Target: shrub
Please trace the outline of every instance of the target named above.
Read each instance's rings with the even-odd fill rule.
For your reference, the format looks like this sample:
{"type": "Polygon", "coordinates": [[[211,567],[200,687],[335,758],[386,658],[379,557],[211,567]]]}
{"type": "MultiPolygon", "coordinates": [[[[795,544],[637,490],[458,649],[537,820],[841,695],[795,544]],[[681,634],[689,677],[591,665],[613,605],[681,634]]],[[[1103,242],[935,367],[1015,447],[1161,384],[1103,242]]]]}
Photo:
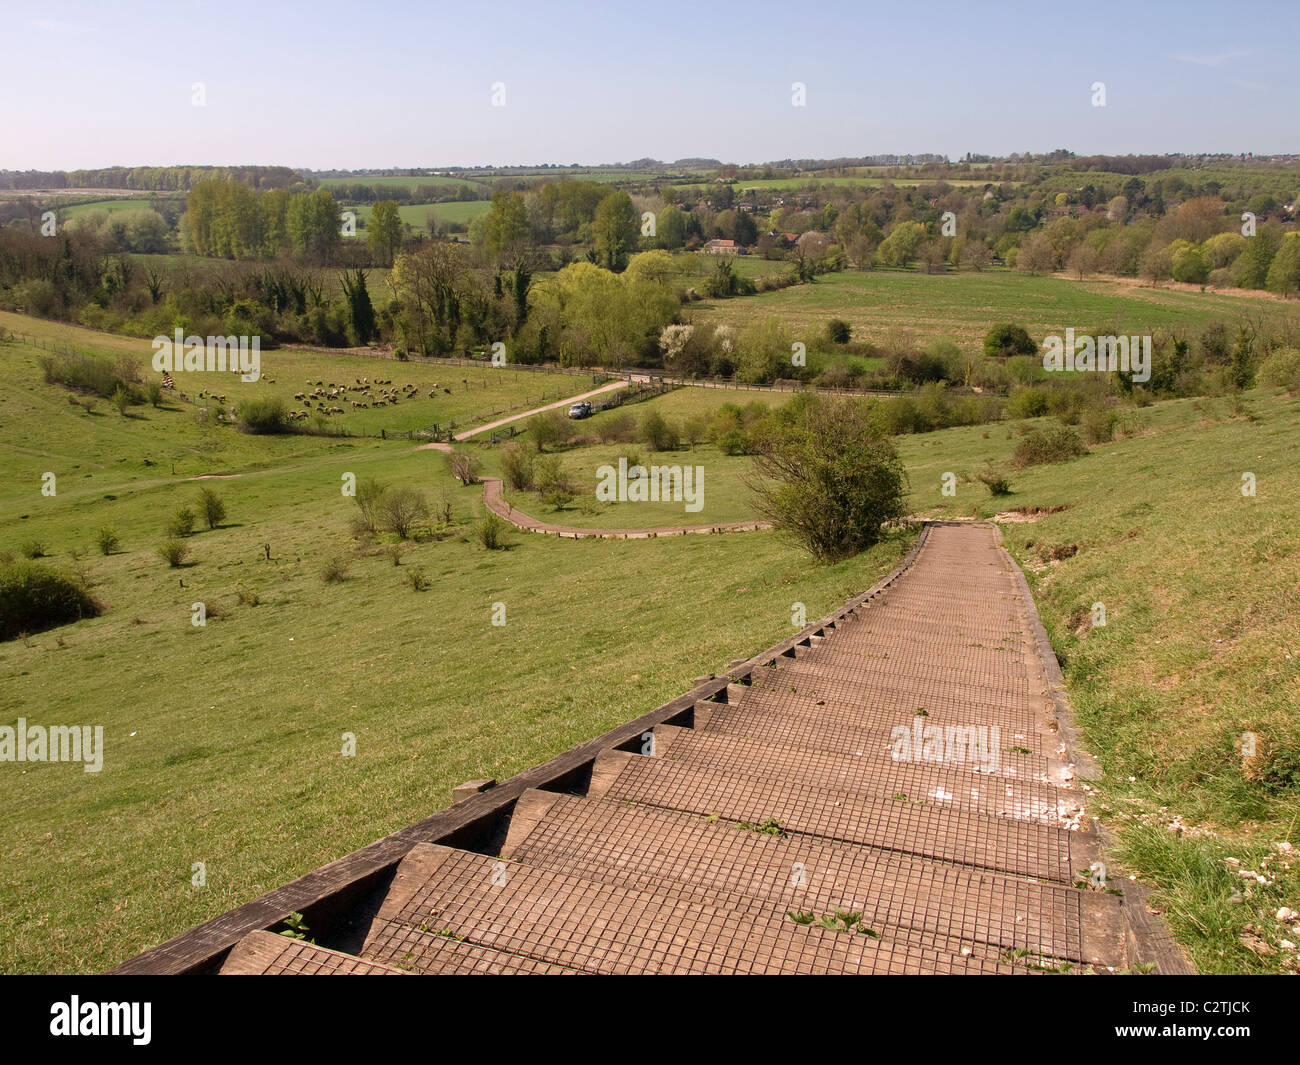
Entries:
{"type": "Polygon", "coordinates": [[[1013,465],[1018,468],[1042,464],[1062,463],[1087,453],[1087,447],[1075,430],[1064,426],[1050,426],[1031,430],[1022,437],[1014,452],[1013,465]]]}
{"type": "Polygon", "coordinates": [[[501,454],[501,466],[504,480],[510,489],[518,491],[530,490],[534,484],[534,473],[536,456],[533,450],[517,442],[509,442],[503,446],[501,454]]]}
{"type": "Polygon", "coordinates": [[[651,410],[646,413],[642,419],[640,427],[641,440],[653,451],[666,451],[675,450],[679,443],[679,432],[659,411],[651,410]]]}
{"type": "Polygon", "coordinates": [[[39,359],[46,383],[59,383],[67,387],[89,392],[104,398],[109,398],[119,391],[130,393],[131,387],[140,379],[135,361],[125,358],[112,362],[105,359],[80,354],[58,354],[53,356],[43,356],[39,359]]]}
{"type": "Polygon", "coordinates": [[[483,546],[491,551],[506,547],[506,532],[508,523],[493,511],[487,511],[477,524],[475,530],[476,537],[483,546]]]}
{"type": "Polygon", "coordinates": [[[39,558],[46,557],[48,553],[48,546],[44,541],[34,540],[24,542],[20,549],[25,558],[34,560],[39,558]]]}
{"type": "Polygon", "coordinates": [[[110,396],[110,401],[123,417],[125,416],[132,401],[131,393],[125,387],[120,387],[110,396]]]}
{"type": "Polygon", "coordinates": [[[1024,419],[1042,416],[1048,412],[1049,398],[1045,389],[1029,387],[1021,387],[1012,390],[1007,402],[1006,410],[1009,417],[1013,419],[1024,419]]]}
{"type": "Polygon", "coordinates": [[[326,561],[321,569],[322,580],[326,583],[340,583],[346,581],[348,577],[348,563],[342,558],[336,556],[326,561]]]}
{"type": "Polygon", "coordinates": [[[1082,418],[1083,430],[1088,443],[1095,444],[1110,442],[1114,437],[1115,428],[1119,418],[1118,413],[1112,409],[1094,406],[1086,409],[1082,418]]]}
{"type": "Polygon", "coordinates": [[[1258,370],[1259,377],[1267,386],[1284,388],[1289,392],[1300,392],[1300,348],[1290,347],[1275,350],[1262,361],[1258,370]]]}
{"type": "Polygon", "coordinates": [[[838,344],[848,344],[851,338],[851,326],[842,319],[834,318],[829,321],[826,328],[826,337],[830,342],[838,344]]]}
{"type": "Polygon", "coordinates": [[[619,410],[602,419],[597,430],[599,438],[602,443],[627,442],[634,438],[636,431],[636,420],[630,412],[619,410]]]}
{"type": "Polygon", "coordinates": [[[179,568],[188,556],[190,550],[189,546],[179,539],[172,538],[166,541],[159,549],[160,556],[168,563],[171,568],[179,568]]]}
{"type": "Polygon", "coordinates": [[[571,482],[563,470],[559,457],[551,455],[539,458],[537,465],[537,487],[547,505],[557,510],[569,504],[574,499],[576,492],[571,482]]]}
{"type": "Polygon", "coordinates": [[[987,357],[1005,357],[1017,355],[1034,355],[1037,351],[1037,345],[1023,327],[1013,323],[1001,323],[994,326],[984,338],[983,349],[987,357]]]}
{"type": "Polygon", "coordinates": [[[177,511],[169,523],[167,529],[168,536],[173,538],[189,536],[193,533],[196,521],[196,516],[189,506],[183,504],[177,511]]]}
{"type": "Polygon", "coordinates": [[[621,450],[614,460],[614,465],[616,466],[620,458],[626,460],[626,465],[629,470],[633,467],[643,465],[644,463],[643,457],[639,449],[635,448],[627,448],[621,450]]]}
{"type": "Polygon", "coordinates": [[[120,537],[114,530],[108,527],[103,527],[97,532],[96,542],[103,555],[107,556],[112,554],[120,548],[120,537]]]}
{"type": "Polygon", "coordinates": [[[452,502],[449,496],[440,489],[435,495],[431,508],[433,516],[437,522],[444,526],[452,524],[453,516],[452,502]]]}
{"type": "Polygon", "coordinates": [[[422,568],[417,567],[409,572],[407,577],[407,581],[412,590],[419,592],[427,590],[431,586],[431,582],[422,568]]]}
{"type": "Polygon", "coordinates": [[[254,607],[260,604],[260,595],[255,591],[240,587],[236,593],[238,602],[242,605],[252,606],[254,607]]]}
{"type": "Polygon", "coordinates": [[[149,381],[145,387],[145,393],[149,403],[152,407],[157,408],[161,407],[163,399],[163,390],[160,382],[156,381],[149,381]]]}
{"type": "Polygon", "coordinates": [[[200,488],[199,503],[199,508],[210,530],[214,529],[225,519],[227,512],[224,503],[213,489],[207,486],[200,488]]]}
{"type": "Polygon", "coordinates": [[[359,514],[353,517],[354,531],[374,534],[378,530],[379,524],[378,506],[387,490],[387,485],[377,480],[368,478],[359,480],[355,487],[354,501],[358,506],[359,514]]]}
{"type": "Polygon", "coordinates": [[[10,640],[25,634],[39,632],[101,613],[102,608],[77,580],[47,566],[28,562],[13,562],[0,565],[0,640],[10,640]]]}
{"type": "Polygon", "coordinates": [[[383,494],[378,506],[378,514],[385,530],[394,533],[403,539],[409,538],[410,533],[429,518],[429,508],[427,499],[421,491],[413,487],[405,486],[390,489],[383,494]]]}
{"type": "Polygon", "coordinates": [[[242,399],[239,404],[237,426],[240,431],[257,435],[267,435],[285,433],[291,431],[284,400],[273,396],[242,399]]]}
{"type": "Polygon", "coordinates": [[[990,466],[977,474],[977,479],[987,487],[992,496],[1000,496],[1012,494],[1012,488],[1009,476],[1005,473],[990,466]]]}
{"type": "Polygon", "coordinates": [[[849,557],[880,541],[883,524],[904,514],[904,470],[892,443],[874,425],[869,409],[853,400],[810,397],[763,434],[755,460],[756,479],[751,482],[758,510],[821,561],[829,562],[849,557]]]}
{"type": "Polygon", "coordinates": [[[570,421],[560,409],[553,409],[537,414],[528,421],[527,428],[540,451],[544,452],[547,446],[567,443],[571,436],[570,421]]]}
{"type": "Polygon", "coordinates": [[[691,449],[708,435],[709,424],[706,416],[702,414],[688,415],[682,422],[681,427],[682,436],[691,449]]]}

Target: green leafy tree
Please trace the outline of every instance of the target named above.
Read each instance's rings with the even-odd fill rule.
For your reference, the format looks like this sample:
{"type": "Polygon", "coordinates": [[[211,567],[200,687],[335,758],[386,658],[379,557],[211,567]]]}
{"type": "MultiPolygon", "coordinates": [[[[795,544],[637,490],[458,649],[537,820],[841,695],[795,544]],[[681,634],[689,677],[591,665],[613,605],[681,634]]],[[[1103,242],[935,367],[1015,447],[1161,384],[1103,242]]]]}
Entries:
{"type": "Polygon", "coordinates": [[[341,231],[338,206],[327,189],[319,189],[311,193],[296,196],[291,199],[286,214],[286,229],[291,245],[297,254],[316,262],[329,262],[341,238],[341,231]]]}
{"type": "Polygon", "coordinates": [[[880,245],[877,253],[882,263],[889,266],[906,267],[912,262],[921,243],[926,238],[926,229],[921,223],[913,221],[904,221],[898,223],[880,245]]]}
{"type": "Polygon", "coordinates": [[[484,251],[493,262],[510,265],[518,261],[530,246],[529,238],[530,234],[527,203],[523,194],[512,190],[500,189],[492,195],[491,207],[480,227],[473,231],[484,251]]]}
{"type": "Polygon", "coordinates": [[[684,245],[686,237],[686,215],[673,204],[668,204],[657,214],[656,225],[655,246],[667,250],[676,250],[684,245]]]}
{"type": "Polygon", "coordinates": [[[343,271],[341,282],[348,307],[352,339],[356,345],[365,345],[375,334],[375,315],[366,284],[366,272],[360,269],[353,271],[343,271]]]}
{"type": "Polygon", "coordinates": [[[984,354],[988,357],[1007,357],[1019,355],[1031,355],[1037,352],[1037,345],[1023,327],[1014,323],[1000,323],[992,328],[986,335],[983,342],[984,354]]]}
{"type": "Polygon", "coordinates": [[[757,508],[780,531],[805,547],[819,562],[834,562],[854,555],[880,541],[884,524],[905,514],[905,473],[891,441],[875,425],[868,406],[853,399],[801,396],[799,402],[788,405],[760,437],[751,482],[757,508]]]}
{"type": "Polygon", "coordinates": [[[1271,292],[1289,296],[1300,292],[1300,235],[1289,233],[1282,242],[1270,264],[1266,279],[1266,287],[1271,292]]]}
{"type": "Polygon", "coordinates": [[[225,520],[227,512],[224,502],[212,488],[206,486],[200,489],[199,501],[199,509],[210,530],[216,529],[221,522],[225,520]]]}
{"type": "Polygon", "coordinates": [[[629,195],[621,189],[608,194],[597,207],[593,227],[595,263],[618,274],[626,268],[631,253],[635,250],[639,234],[639,218],[629,195]]]}
{"type": "Polygon", "coordinates": [[[401,244],[403,229],[397,202],[393,200],[382,200],[373,205],[366,225],[367,239],[372,256],[384,265],[391,265],[401,244]]]}
{"type": "Polygon", "coordinates": [[[1230,267],[1230,276],[1233,284],[1238,287],[1254,289],[1266,288],[1268,273],[1274,255],[1281,240],[1273,226],[1260,228],[1254,237],[1248,238],[1244,249],[1230,267]]]}

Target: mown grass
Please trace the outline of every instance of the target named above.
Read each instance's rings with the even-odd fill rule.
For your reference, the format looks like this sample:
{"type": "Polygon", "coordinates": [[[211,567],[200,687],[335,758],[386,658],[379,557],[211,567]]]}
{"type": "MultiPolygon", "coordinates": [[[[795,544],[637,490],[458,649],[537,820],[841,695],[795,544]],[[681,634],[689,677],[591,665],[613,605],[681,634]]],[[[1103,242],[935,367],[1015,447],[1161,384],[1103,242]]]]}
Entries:
{"type": "MultiPolygon", "coordinates": [[[[467,224],[490,210],[491,204],[486,200],[474,201],[455,201],[433,204],[399,204],[398,213],[402,222],[409,225],[418,232],[424,232],[431,216],[447,222],[467,224]]],[[[372,204],[347,205],[346,209],[355,212],[359,220],[367,221],[372,210],[372,204]]],[[[358,229],[357,239],[364,239],[366,235],[364,227],[358,229]]]]}
{"type": "Polygon", "coordinates": [[[842,318],[851,325],[854,339],[883,343],[893,332],[904,331],[920,342],[938,338],[953,340],[969,351],[979,351],[983,337],[994,324],[1008,320],[1024,325],[1037,341],[1050,332],[1063,335],[1065,328],[1132,334],[1171,328],[1195,330],[1215,319],[1234,322],[1243,316],[1275,324],[1285,319],[1300,322],[1295,306],[1275,299],[1231,293],[1185,291],[1112,280],[1035,277],[997,269],[932,275],[910,271],[851,271],[817,276],[815,282],[752,296],[692,304],[687,313],[696,320],[720,322],[740,327],[775,315],[794,336],[821,336],[830,318],[842,318]]]}

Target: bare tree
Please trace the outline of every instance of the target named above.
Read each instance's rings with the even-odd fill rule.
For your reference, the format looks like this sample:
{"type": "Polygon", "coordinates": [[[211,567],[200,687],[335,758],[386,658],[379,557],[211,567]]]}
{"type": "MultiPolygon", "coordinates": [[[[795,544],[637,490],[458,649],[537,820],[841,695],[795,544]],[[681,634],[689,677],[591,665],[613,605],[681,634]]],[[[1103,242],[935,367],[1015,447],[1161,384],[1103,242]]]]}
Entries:
{"type": "Polygon", "coordinates": [[[464,485],[468,486],[477,483],[479,463],[476,457],[465,451],[455,450],[448,454],[447,458],[448,468],[452,475],[464,485]]]}

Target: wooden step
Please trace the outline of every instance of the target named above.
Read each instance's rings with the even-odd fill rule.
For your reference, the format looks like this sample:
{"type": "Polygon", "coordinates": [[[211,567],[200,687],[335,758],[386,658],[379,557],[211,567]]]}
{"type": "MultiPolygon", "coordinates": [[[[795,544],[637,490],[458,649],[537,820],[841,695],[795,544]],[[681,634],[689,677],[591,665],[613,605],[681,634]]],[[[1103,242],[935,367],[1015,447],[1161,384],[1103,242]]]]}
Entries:
{"type": "Polygon", "coordinates": [[[430,844],[418,844],[400,864],[399,875],[362,949],[362,956],[391,965],[399,958],[416,971],[430,971],[425,953],[439,938],[462,937],[459,942],[571,970],[607,974],[654,973],[1010,973],[1024,968],[1016,959],[990,945],[963,943],[948,936],[884,927],[867,931],[834,932],[795,922],[775,900],[726,895],[709,902],[693,892],[604,883],[566,872],[430,844]]]}
{"type": "Polygon", "coordinates": [[[895,928],[1035,955],[1118,967],[1122,962],[1119,902],[1116,896],[807,836],[769,834],[679,811],[531,790],[519,798],[501,856],[536,866],[566,871],[596,881],[648,889],[689,891],[707,903],[735,895],[772,901],[789,911],[828,914],[839,908],[860,912],[869,926],[895,928]]]}
{"type": "Polygon", "coordinates": [[[639,803],[754,824],[777,820],[786,831],[877,847],[991,870],[1070,884],[1097,859],[1097,840],[1080,822],[1059,827],[974,812],[946,803],[928,801],[917,796],[884,797],[839,789],[812,789],[804,784],[767,780],[742,772],[609,750],[597,757],[588,791],[590,796],[639,803]]]}
{"type": "Polygon", "coordinates": [[[244,936],[231,950],[219,970],[220,975],[405,975],[402,969],[336,951],[267,931],[254,931],[244,936]]]}

